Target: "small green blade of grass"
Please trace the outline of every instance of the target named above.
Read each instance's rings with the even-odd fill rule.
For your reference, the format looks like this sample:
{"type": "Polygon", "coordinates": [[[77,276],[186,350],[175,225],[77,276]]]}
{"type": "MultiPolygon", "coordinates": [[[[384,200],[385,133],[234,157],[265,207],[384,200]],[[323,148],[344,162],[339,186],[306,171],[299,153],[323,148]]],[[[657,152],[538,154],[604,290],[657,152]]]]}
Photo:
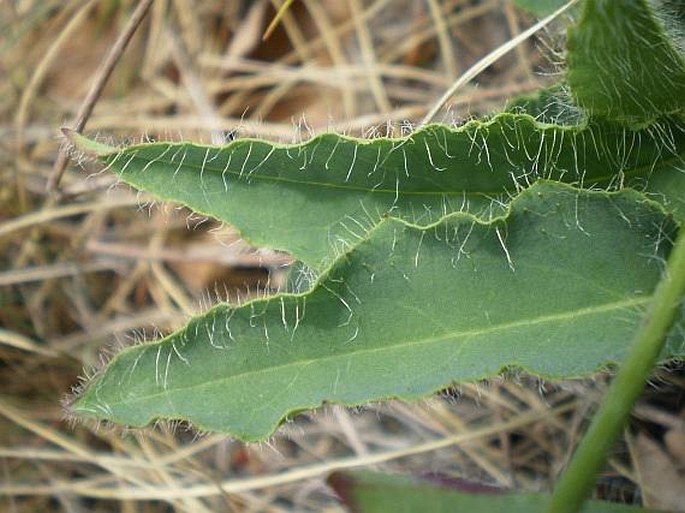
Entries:
{"type": "MultiPolygon", "coordinates": [[[[362,471],[354,472],[338,472],[331,475],[328,481],[352,513],[413,513],[423,511],[434,513],[532,513],[542,511],[549,499],[549,495],[541,493],[516,493],[490,486],[437,476],[419,478],[362,471]]],[[[653,510],[602,501],[587,501],[580,511],[584,513],[657,513],[653,510]]]]}

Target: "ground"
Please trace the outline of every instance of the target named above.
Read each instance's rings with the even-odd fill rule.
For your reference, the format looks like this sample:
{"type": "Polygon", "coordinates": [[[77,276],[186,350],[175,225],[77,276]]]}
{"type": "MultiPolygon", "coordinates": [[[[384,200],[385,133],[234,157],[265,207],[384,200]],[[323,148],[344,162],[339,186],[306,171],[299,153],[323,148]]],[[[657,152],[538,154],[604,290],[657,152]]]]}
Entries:
{"type": "MultiPolygon", "coordinates": [[[[0,417],[0,509],[11,511],[344,511],[324,480],[330,471],[351,465],[415,474],[439,473],[517,489],[548,490],[565,465],[606,385],[608,372],[579,382],[549,383],[512,373],[494,381],[459,386],[419,403],[384,402],[352,411],[332,406],[295,418],[265,444],[243,444],[221,435],[196,433],[187,426],[163,424],[141,431],[123,431],[65,419],[62,403],[75,385],[115,349],[137,339],[171,331],[227,293],[244,297],[282,284],[289,256],[247,245],[235,230],[125,188],[95,163],[74,154],[56,188],[46,190],[57,177],[61,126],[72,126],[103,61],[139,3],[131,1],[26,1],[0,4],[0,417]],[[440,450],[430,449],[435,440],[447,440],[440,450]]],[[[261,38],[275,12],[269,1],[224,1],[203,2],[155,1],[116,66],[85,127],[85,133],[113,142],[151,138],[212,142],[250,135],[291,142],[328,129],[356,135],[400,134],[412,128],[459,75],[480,58],[535,22],[505,0],[296,1],[266,42],[261,38]]],[[[599,497],[677,509],[685,458],[683,369],[675,365],[659,370],[637,408],[625,438],[616,448],[596,491],[599,497]]],[[[565,18],[497,61],[449,100],[438,120],[453,123],[501,109],[511,97],[531,91],[557,78],[565,18]]]]}

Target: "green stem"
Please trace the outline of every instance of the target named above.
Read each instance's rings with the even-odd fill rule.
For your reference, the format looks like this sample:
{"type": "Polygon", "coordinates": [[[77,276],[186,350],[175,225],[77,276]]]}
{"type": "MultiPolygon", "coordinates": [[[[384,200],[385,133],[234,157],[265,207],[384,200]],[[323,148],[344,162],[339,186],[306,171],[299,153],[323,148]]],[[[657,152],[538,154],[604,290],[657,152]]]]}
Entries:
{"type": "Polygon", "coordinates": [[[658,286],[640,331],[630,352],[621,367],[589,429],[577,450],[569,466],[556,487],[546,510],[551,513],[571,513],[579,511],[593,488],[596,474],[602,469],[607,453],[619,436],[662,349],[685,291],[685,227],[684,223],[669,258],[667,268],[658,286]]]}

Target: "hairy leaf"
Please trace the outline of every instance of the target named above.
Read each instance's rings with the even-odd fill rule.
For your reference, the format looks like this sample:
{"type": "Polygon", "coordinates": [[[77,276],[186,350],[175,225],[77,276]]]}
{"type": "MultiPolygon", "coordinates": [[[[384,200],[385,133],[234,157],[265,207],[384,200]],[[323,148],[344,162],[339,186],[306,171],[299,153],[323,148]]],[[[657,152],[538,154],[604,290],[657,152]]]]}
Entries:
{"type": "MultiPolygon", "coordinates": [[[[646,0],[586,0],[581,18],[577,25],[569,29],[567,48],[567,79],[577,103],[591,115],[631,122],[649,122],[665,114],[682,114],[685,103],[685,59],[665,29],[664,23],[657,19],[646,0]]],[[[682,1],[679,7],[668,8],[668,2],[664,3],[671,16],[683,13],[682,1]]],[[[672,21],[678,25],[674,29],[683,31],[682,19],[672,21]]]]}
{"type": "MultiPolygon", "coordinates": [[[[227,432],[246,440],[265,439],[287,415],[328,402],[355,404],[388,397],[417,398],[456,382],[492,376],[511,366],[545,377],[580,376],[622,359],[656,284],[676,226],[659,206],[630,191],[619,193],[591,192],[542,181],[515,197],[506,216],[485,222],[467,213],[452,214],[430,226],[420,227],[396,218],[387,218],[366,233],[320,277],[309,293],[283,294],[237,307],[221,305],[190,321],[186,328],[156,343],[129,348],[116,356],[73,405],[75,413],[141,427],[156,418],[186,418],[203,429],[227,432]]],[[[679,320],[665,356],[684,355],[683,338],[685,327],[679,320]]]]}
{"type": "Polygon", "coordinates": [[[646,191],[681,218],[685,218],[685,175],[682,171],[685,148],[685,131],[679,121],[666,119],[638,131],[617,124],[593,122],[575,126],[558,126],[540,122],[527,115],[506,113],[487,121],[473,121],[457,129],[435,124],[401,139],[358,140],[328,133],[298,145],[283,146],[259,140],[239,140],[222,147],[177,143],[156,143],[131,146],[120,150],[102,146],[72,133],[72,139],[79,147],[96,154],[129,184],[236,226],[249,242],[285,250],[315,269],[322,269],[388,215],[425,227],[453,211],[467,211],[486,221],[501,213],[511,197],[541,178],[589,187],[609,189],[631,186],[646,191]]]}

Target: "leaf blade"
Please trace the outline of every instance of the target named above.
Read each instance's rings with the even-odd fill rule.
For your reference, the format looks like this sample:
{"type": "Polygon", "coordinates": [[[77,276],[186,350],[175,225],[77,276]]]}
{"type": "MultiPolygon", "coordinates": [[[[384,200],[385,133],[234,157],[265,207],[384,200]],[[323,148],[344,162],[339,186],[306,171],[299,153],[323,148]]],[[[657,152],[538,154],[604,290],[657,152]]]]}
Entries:
{"type": "MultiPolygon", "coordinates": [[[[233,308],[222,304],[190,322],[185,329],[157,343],[131,348],[120,353],[71,408],[79,414],[142,427],[156,417],[189,419],[204,429],[228,432],[245,440],[266,438],[288,414],[319,405],[323,400],[353,405],[387,397],[418,398],[455,382],[490,377],[511,366],[547,377],[582,376],[621,359],[660,273],[658,262],[668,250],[668,238],[676,227],[657,207],[633,191],[616,194],[581,191],[557,184],[539,183],[515,198],[507,217],[484,223],[468,214],[455,214],[430,227],[418,227],[396,219],[386,219],[332,266],[309,293],[283,295],[233,308]]],[[[676,331],[666,357],[685,354],[681,332],[676,331]]]]}
{"type": "Polygon", "coordinates": [[[592,116],[600,116],[628,123],[647,123],[665,115],[682,114],[685,100],[685,59],[645,0],[585,0],[579,23],[569,29],[567,44],[567,80],[577,104],[592,116]]]}
{"type": "Polygon", "coordinates": [[[235,225],[249,242],[287,251],[319,272],[388,215],[426,226],[452,211],[466,211],[487,220],[501,213],[511,197],[540,179],[550,179],[581,186],[608,189],[633,186],[660,200],[680,218],[685,218],[685,174],[681,172],[685,145],[685,131],[679,119],[665,119],[645,129],[635,130],[615,124],[595,121],[573,126],[558,126],[538,122],[526,115],[506,113],[487,121],[473,121],[455,130],[434,124],[405,138],[363,141],[326,133],[299,145],[285,146],[254,140],[239,140],[223,147],[165,143],[138,145],[98,155],[124,181],[164,199],[179,202],[198,212],[235,225]]]}

